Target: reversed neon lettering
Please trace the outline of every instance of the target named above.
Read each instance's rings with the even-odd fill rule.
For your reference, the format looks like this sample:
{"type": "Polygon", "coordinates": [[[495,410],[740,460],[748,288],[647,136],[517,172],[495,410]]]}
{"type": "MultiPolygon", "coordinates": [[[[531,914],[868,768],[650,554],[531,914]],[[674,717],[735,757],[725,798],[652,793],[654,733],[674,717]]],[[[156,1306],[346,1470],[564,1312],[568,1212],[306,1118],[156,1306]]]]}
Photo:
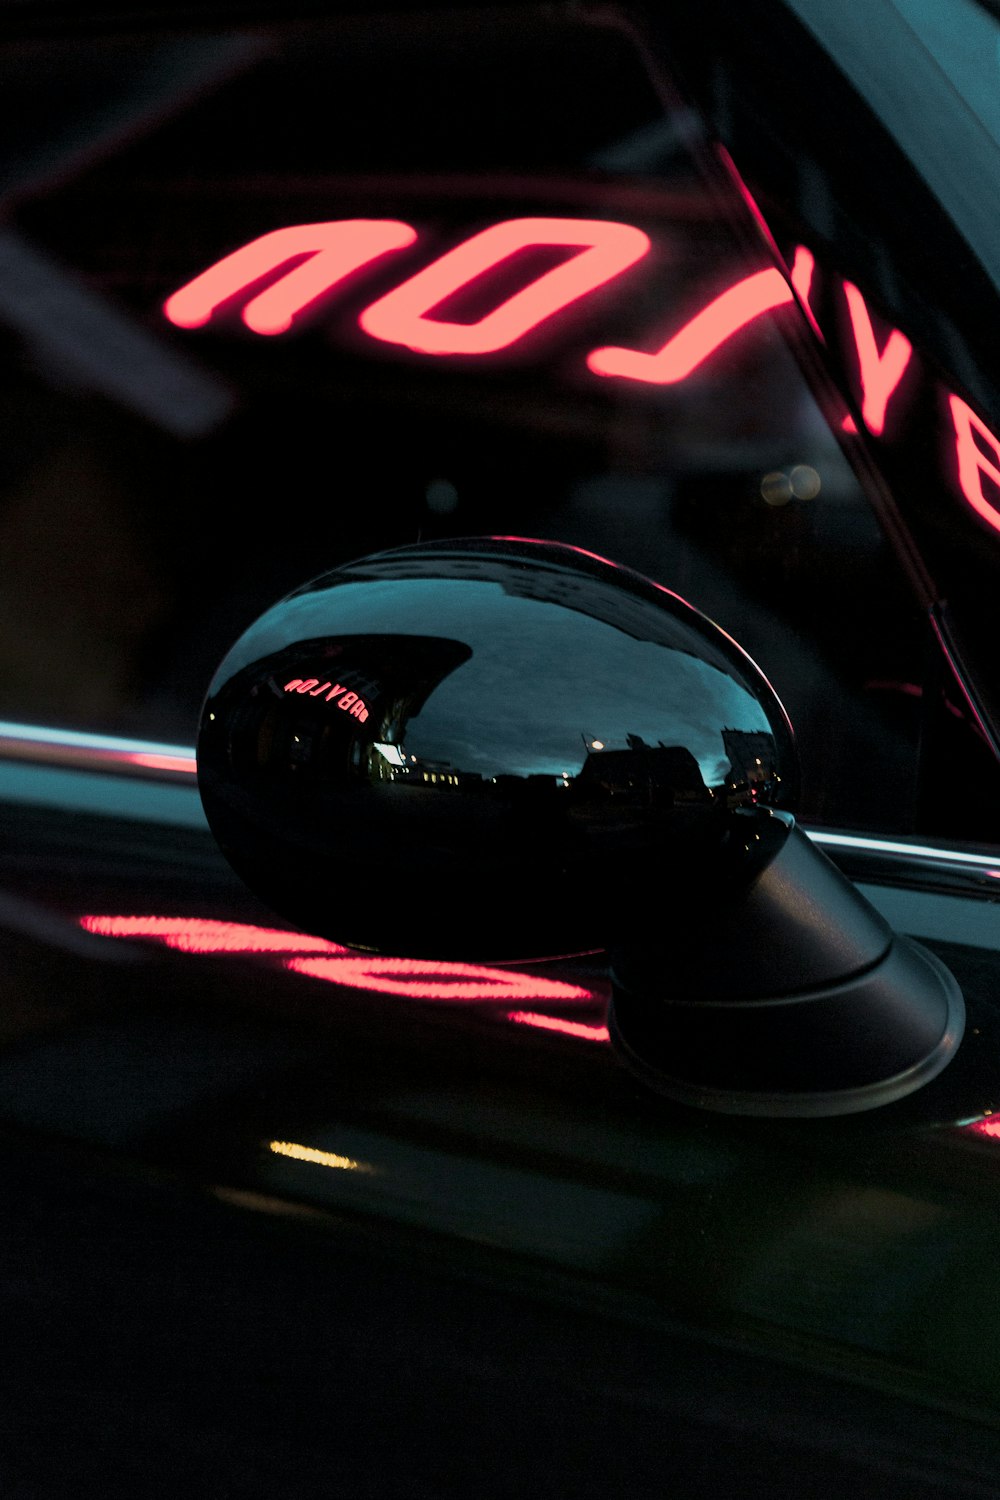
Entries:
{"type": "Polygon", "coordinates": [[[189,954],[246,953],[264,955],[292,955],[283,967],[310,977],[355,988],[378,989],[419,1000],[468,1001],[544,1000],[593,1006],[604,1002],[603,991],[533,974],[472,964],[359,955],[354,951],[314,935],[199,917],[87,914],[76,919],[85,931],[110,938],[155,940],[189,954]],[[324,956],[327,965],[311,968],[309,954],[324,956]]]}
{"type": "Polygon", "coordinates": [[[676,333],[654,354],[612,346],[594,350],[587,358],[588,369],[602,376],[617,376],[649,384],[666,385],[684,380],[712,354],[738,332],[763,314],[793,302],[793,294],[784,276],[775,268],[768,268],[741,280],[719,295],[676,333]]]}
{"type": "MultiPolygon", "coordinates": [[[[372,337],[433,355],[491,353],[510,346],[539,324],[624,271],[648,253],[650,240],[639,228],[617,222],[546,218],[502,221],[463,242],[361,313],[360,326],[372,337]],[[538,246],[578,247],[579,255],[545,273],[474,324],[461,324],[428,316],[435,306],[519,252],[538,246]]],[[[191,329],[205,325],[222,306],[278,272],[278,280],[249,298],[241,315],[246,325],[260,334],[279,334],[349,275],[386,253],[412,243],[418,237],[413,227],[394,220],[349,220],[294,226],[267,233],[219,261],[168,298],[163,311],[175,325],[191,329]]],[[[646,383],[667,384],[684,379],[712,352],[755,318],[792,300],[782,273],[770,269],[744,279],[715,299],[653,355],[611,347],[592,352],[587,365],[598,375],[619,375],[646,383]]],[[[812,325],[818,331],[808,303],[815,263],[811,251],[799,246],[791,270],[791,282],[812,325]]],[[[891,339],[881,361],[892,356],[886,375],[897,355],[891,339]]],[[[867,346],[862,356],[866,370],[871,362],[867,346]]]]}
{"type": "Polygon", "coordinates": [[[624,271],[648,253],[650,238],[636,227],[612,221],[557,218],[526,218],[506,221],[487,228],[444,255],[364,310],[359,319],[361,327],[372,337],[428,354],[487,354],[506,348],[545,320],[624,271]],[[428,316],[436,305],[522,250],[541,246],[579,247],[580,254],[540,276],[475,323],[465,325],[428,316]]]}
{"type": "Polygon", "coordinates": [[[959,483],[964,497],[980,517],[996,530],[1000,530],[1000,441],[965,402],[958,395],[950,394],[949,403],[956,436],[956,450],[959,483]],[[983,485],[984,477],[996,492],[995,500],[989,499],[983,485]],[[990,452],[985,454],[980,443],[987,445],[990,452]]]}
{"type": "MultiPolygon", "coordinates": [[[[364,310],[359,324],[372,337],[428,354],[488,354],[508,347],[541,323],[628,269],[649,252],[650,238],[637,227],[614,221],[540,217],[502,221],[469,238],[364,310]],[[472,324],[431,317],[434,307],[524,250],[547,246],[576,248],[577,255],[543,274],[472,324]]],[[[265,234],[220,260],[166,299],[164,315],[184,329],[204,326],[225,305],[247,293],[243,322],[262,335],[282,333],[354,271],[418,239],[415,228],[399,221],[357,219],[292,226],[265,234]]],[[[587,366],[597,376],[615,376],[647,384],[666,385],[683,381],[744,327],[797,298],[815,333],[822,338],[809,303],[816,260],[805,246],[796,247],[789,281],[775,266],[750,275],[722,292],[652,353],[612,346],[592,350],[587,366]]],[[[859,362],[865,424],[875,436],[883,432],[888,404],[909,365],[913,346],[894,328],[880,352],[863,294],[849,282],[843,283],[859,362]]],[[[316,678],[287,685],[285,690],[323,694],[316,678]]],[[[850,415],[842,420],[845,431],[855,431],[850,415]]],[[[328,695],[328,701],[344,691],[338,683],[328,695]]]]}
{"type": "Polygon", "coordinates": [[[797,246],[790,273],[790,280],[811,329],[820,342],[825,344],[826,340],[813,312],[810,301],[815,264],[815,257],[805,246],[797,246]]]}
{"type": "Polygon", "coordinates": [[[274,284],[252,296],[241,313],[244,324],[258,334],[273,335],[287,331],[294,321],[349,275],[386,254],[412,244],[418,235],[410,225],[392,220],[345,220],[293,226],[269,232],[215,263],[168,298],[162,310],[174,325],[187,329],[204,326],[222,305],[253,288],[266,277],[282,272],[274,284]]]}
{"type": "Polygon", "coordinates": [[[284,691],[316,697],[324,694],[326,703],[338,699],[337,707],[353,716],[361,722],[366,722],[369,715],[363,700],[357,693],[346,689],[345,685],[337,683],[332,686],[329,681],[319,684],[319,680],[315,677],[306,679],[294,678],[285,684],[284,691]]]}
{"type": "Polygon", "coordinates": [[[316,979],[366,990],[374,990],[422,1000],[451,1002],[474,1001],[509,1001],[528,997],[567,1001],[594,1002],[594,993],[580,986],[509,970],[464,963],[366,955],[362,957],[328,958],[293,957],[285,961],[285,967],[294,972],[316,979]]]}
{"type": "Polygon", "coordinates": [[[188,953],[249,953],[272,954],[314,952],[349,955],[352,950],[312,935],[209,918],[150,915],[86,915],[79,918],[80,925],[87,931],[107,937],[153,939],[188,953]]]}
{"type": "Polygon", "coordinates": [[[808,306],[811,292],[812,281],[815,265],[815,259],[811,252],[805,247],[799,246],[796,250],[790,274],[791,283],[795,292],[803,304],[808,306]]]}
{"type": "Polygon", "coordinates": [[[507,1017],[509,1021],[596,1042],[606,1042],[611,1039],[607,1026],[582,1023],[542,1013],[518,1011],[507,1012],[507,1017]]]}
{"type": "Polygon", "coordinates": [[[888,401],[897,388],[908,365],[912,352],[912,345],[900,331],[893,329],[881,353],[878,348],[870,316],[861,292],[848,281],[844,286],[855,344],[858,352],[863,397],[862,417],[869,431],[877,436],[883,433],[888,401]]]}

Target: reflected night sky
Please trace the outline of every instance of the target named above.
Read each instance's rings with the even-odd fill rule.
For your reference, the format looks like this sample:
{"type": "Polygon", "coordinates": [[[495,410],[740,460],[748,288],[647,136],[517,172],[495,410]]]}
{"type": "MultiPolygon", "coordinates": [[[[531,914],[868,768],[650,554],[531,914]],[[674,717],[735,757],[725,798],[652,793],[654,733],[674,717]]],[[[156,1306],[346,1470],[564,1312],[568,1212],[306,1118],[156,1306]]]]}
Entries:
{"type": "MultiPolygon", "coordinates": [[[[497,582],[456,578],[395,580],[339,583],[335,588],[337,635],[421,632],[468,642],[474,656],[441,681],[403,731],[406,754],[486,775],[577,775],[595,739],[610,751],[627,749],[626,735],[638,736],[648,744],[685,745],[693,754],[708,786],[722,785],[730,768],[719,728],[768,732],[768,719],[752,695],[729,676],[677,645],[652,642],[564,604],[520,596],[513,611],[509,592],[497,582]]],[[[274,650],[330,631],[330,590],[320,587],[285,601],[275,615],[275,629],[267,644],[274,650]]],[[[230,672],[243,664],[230,658],[230,672]]]]}
{"type": "MultiPolygon", "coordinates": [[[[579,773],[594,738],[610,750],[627,748],[626,734],[637,735],[648,743],[684,744],[692,750],[709,787],[723,783],[730,765],[721,740],[718,719],[698,718],[697,707],[724,701],[727,727],[768,731],[767,719],[754,700],[721,672],[691,656],[652,643],[635,641],[607,624],[542,601],[521,600],[520,623],[532,625],[530,657],[507,617],[499,613],[474,646],[474,658],[445,679],[407,728],[406,749],[419,757],[445,754],[461,769],[491,775],[500,770],[519,775],[579,773]],[[496,702],[483,703],[481,691],[483,665],[506,713],[498,717],[496,702]]],[[[445,615],[464,608],[460,597],[443,604],[445,615]]],[[[461,594],[470,584],[447,585],[461,594]]]]}

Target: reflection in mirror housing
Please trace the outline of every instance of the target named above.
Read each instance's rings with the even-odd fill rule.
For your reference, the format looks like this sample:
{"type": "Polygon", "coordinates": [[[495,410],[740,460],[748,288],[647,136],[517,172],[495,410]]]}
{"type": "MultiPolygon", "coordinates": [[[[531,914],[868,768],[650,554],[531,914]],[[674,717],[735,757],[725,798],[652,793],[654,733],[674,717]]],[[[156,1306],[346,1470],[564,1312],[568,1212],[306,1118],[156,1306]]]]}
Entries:
{"type": "Polygon", "coordinates": [[[625,1062],[662,1093],[711,1109],[766,1114],[838,1114],[901,1098],[941,1070],[959,1045],[964,1012],[958,987],[937,960],[892,930],[793,824],[798,768],[787,716],[764,676],[739,646],[683,600],[649,580],[570,546],[482,537],[418,545],[370,556],[319,578],[275,605],[235,644],[210,684],[198,744],[199,784],[209,824],[234,869],[263,901],[296,925],[352,947],[419,957],[512,961],[608,948],[616,987],[608,1026],[625,1062]]]}

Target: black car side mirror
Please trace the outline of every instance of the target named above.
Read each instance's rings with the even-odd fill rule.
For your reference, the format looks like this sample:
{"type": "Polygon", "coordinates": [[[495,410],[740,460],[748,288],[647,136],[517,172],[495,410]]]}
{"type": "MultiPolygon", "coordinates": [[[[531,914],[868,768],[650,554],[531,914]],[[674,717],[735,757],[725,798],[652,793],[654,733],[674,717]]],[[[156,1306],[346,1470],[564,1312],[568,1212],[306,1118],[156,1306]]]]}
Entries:
{"type": "Polygon", "coordinates": [[[965,1013],[958,985],[934,956],[893,931],[793,822],[798,767],[788,717],[763,675],[741,648],[684,601],[647,579],[569,546],[485,537],[418,545],[370,556],[316,579],[267,611],[233,647],[210,684],[198,741],[199,783],[208,821],[230,864],[260,898],[294,924],[347,945],[391,953],[503,962],[608,948],[614,984],[609,1030],[623,1060],[653,1087],[681,1101],[728,1112],[773,1115],[838,1115],[890,1102],[918,1088],[945,1067],[961,1040],[965,1013]]]}

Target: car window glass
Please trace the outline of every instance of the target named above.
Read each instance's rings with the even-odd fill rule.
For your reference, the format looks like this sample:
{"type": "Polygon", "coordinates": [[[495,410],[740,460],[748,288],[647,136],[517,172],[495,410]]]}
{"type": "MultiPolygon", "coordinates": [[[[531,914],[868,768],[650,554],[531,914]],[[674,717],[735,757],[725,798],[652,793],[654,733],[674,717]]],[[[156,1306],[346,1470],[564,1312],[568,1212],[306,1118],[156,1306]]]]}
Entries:
{"type": "MultiPolygon", "coordinates": [[[[237,634],[272,600],[342,560],[420,538],[493,532],[560,538],[641,569],[688,598],[743,643],[773,681],[797,728],[804,767],[804,816],[843,826],[904,830],[914,826],[923,642],[919,613],[861,486],[799,366],[803,316],[772,264],[694,109],[664,93],[627,28],[536,12],[462,13],[446,43],[433,19],[397,18],[14,45],[0,59],[7,108],[24,113],[23,146],[7,131],[7,215],[0,237],[5,447],[0,495],[1,619],[0,712],[4,718],[190,743],[210,672],[237,634]],[[556,295],[504,328],[489,320],[553,273],[581,273],[584,290],[556,295]],[[347,255],[310,300],[267,306],[265,293],[347,255]],[[200,276],[225,265],[222,296],[197,292],[200,276]],[[267,236],[299,233],[284,260],[267,236]],[[258,246],[260,274],[230,258],[258,246]],[[439,298],[421,277],[444,264],[439,298]],[[350,250],[345,225],[369,226],[350,250]]],[[[807,246],[787,245],[801,291],[816,268],[807,246]]]]}

